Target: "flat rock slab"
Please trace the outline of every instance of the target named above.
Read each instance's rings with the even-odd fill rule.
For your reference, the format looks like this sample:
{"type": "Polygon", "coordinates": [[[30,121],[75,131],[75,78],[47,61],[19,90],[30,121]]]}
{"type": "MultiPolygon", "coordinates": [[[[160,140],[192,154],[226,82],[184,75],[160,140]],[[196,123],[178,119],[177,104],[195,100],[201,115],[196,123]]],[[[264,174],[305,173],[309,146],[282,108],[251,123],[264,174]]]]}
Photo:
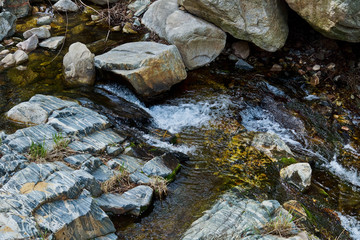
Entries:
{"type": "Polygon", "coordinates": [[[292,221],[291,223],[292,215],[282,208],[278,202],[274,200],[268,200],[261,203],[257,201],[249,199],[242,199],[232,194],[225,194],[210,210],[206,211],[202,217],[195,221],[183,236],[183,240],[217,239],[250,239],[269,240],[284,239],[299,240],[304,238],[295,236],[288,238],[279,238],[273,235],[259,234],[258,229],[262,229],[266,223],[279,217],[283,217],[289,221],[292,226],[294,235],[298,234],[299,230],[292,221]]]}
{"type": "Polygon", "coordinates": [[[101,208],[96,204],[92,198],[84,195],[76,199],[72,200],[58,201],[42,205],[35,213],[35,218],[41,228],[51,231],[56,239],[89,239],[116,232],[113,224],[109,218],[101,208]]]}
{"type": "Polygon", "coordinates": [[[28,30],[23,33],[24,38],[28,39],[29,38],[33,35],[35,35],[39,38],[37,39],[45,39],[50,37],[51,36],[50,32],[47,28],[43,27],[38,27],[40,28],[35,28],[28,30]]]}
{"type": "Polygon", "coordinates": [[[108,166],[113,169],[120,168],[125,168],[129,173],[133,173],[137,171],[138,170],[140,170],[145,163],[143,160],[122,154],[120,155],[108,162],[108,166]]]}
{"type": "Polygon", "coordinates": [[[99,69],[112,72],[122,77],[132,85],[138,94],[145,98],[155,96],[168,90],[175,84],[185,79],[187,75],[184,64],[177,48],[173,45],[167,45],[151,42],[134,42],[124,44],[117,47],[104,54],[95,57],[95,66],[99,69]]]}
{"type": "Polygon", "coordinates": [[[148,186],[138,186],[134,188],[122,194],[123,195],[117,194],[104,194],[99,198],[95,200],[103,210],[107,212],[111,212],[114,214],[124,214],[126,213],[138,216],[147,209],[150,205],[152,200],[153,194],[153,189],[148,186]]]}
{"type": "Polygon", "coordinates": [[[47,48],[53,50],[55,50],[64,43],[65,39],[65,37],[63,36],[56,36],[58,37],[53,37],[45,40],[40,43],[39,46],[42,47],[47,48]]]}

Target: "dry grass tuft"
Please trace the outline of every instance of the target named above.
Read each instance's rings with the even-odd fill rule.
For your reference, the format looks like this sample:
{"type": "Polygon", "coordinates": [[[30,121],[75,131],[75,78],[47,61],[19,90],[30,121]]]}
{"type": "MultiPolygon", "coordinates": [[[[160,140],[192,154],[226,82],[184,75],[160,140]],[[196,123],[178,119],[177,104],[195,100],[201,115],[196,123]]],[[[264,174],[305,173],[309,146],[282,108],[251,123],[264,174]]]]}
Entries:
{"type": "Polygon", "coordinates": [[[101,188],[103,192],[108,193],[123,193],[130,189],[134,188],[136,185],[130,181],[130,175],[127,171],[123,170],[122,170],[117,174],[115,175],[106,181],[101,184],[101,188]]]}
{"type": "Polygon", "coordinates": [[[110,8],[99,11],[99,17],[104,21],[111,24],[113,26],[117,26],[117,25],[122,27],[124,26],[126,22],[134,22],[132,14],[127,14],[127,8],[128,4],[132,1],[126,0],[128,1],[121,1],[115,4],[110,8]]]}
{"type": "MultiPolygon", "coordinates": [[[[296,230],[297,229],[292,215],[289,213],[278,212],[278,216],[270,221],[266,223],[261,232],[262,232],[263,235],[269,235],[269,234],[273,235],[277,235],[281,237],[289,237],[294,235],[294,230],[296,230]]],[[[295,220],[297,221],[301,219],[302,218],[295,220]]]]}
{"type": "Polygon", "coordinates": [[[168,189],[167,187],[168,181],[162,177],[156,176],[152,177],[151,176],[149,186],[153,188],[156,196],[161,200],[167,195],[168,189]]]}

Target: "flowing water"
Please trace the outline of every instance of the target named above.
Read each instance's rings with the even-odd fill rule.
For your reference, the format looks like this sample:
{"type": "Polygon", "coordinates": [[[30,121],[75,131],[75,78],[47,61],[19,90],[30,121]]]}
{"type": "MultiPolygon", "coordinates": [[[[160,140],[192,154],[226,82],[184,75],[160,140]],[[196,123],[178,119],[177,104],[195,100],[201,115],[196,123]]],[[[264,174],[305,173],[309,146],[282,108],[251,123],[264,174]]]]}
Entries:
{"type": "MultiPolygon", "coordinates": [[[[110,82],[98,79],[96,86],[91,88],[68,89],[63,86],[61,74],[61,58],[71,42],[80,41],[89,44],[103,39],[107,32],[103,27],[93,31],[93,27],[82,24],[77,25],[77,15],[70,18],[72,32],[68,36],[66,44],[59,57],[51,62],[57,53],[38,50],[30,54],[30,60],[26,71],[11,69],[0,73],[0,130],[11,132],[20,127],[7,121],[3,116],[7,110],[37,93],[57,95],[79,99],[87,98],[99,105],[119,104],[121,98],[136,105],[148,113],[152,118],[150,129],[159,128],[168,131],[177,136],[177,145],[157,138],[151,131],[140,131],[143,139],[151,145],[185,153],[190,156],[190,160],[184,162],[176,180],[169,184],[169,195],[161,201],[156,200],[153,207],[139,218],[112,216],[121,239],[178,239],[186,230],[194,220],[201,216],[203,211],[209,209],[219,196],[233,186],[239,186],[248,191],[248,195],[261,199],[268,198],[277,199],[282,203],[287,200],[296,198],[314,215],[313,220],[321,236],[329,235],[326,231],[334,238],[341,235],[342,228],[332,225],[338,217],[343,227],[348,230],[353,239],[360,239],[360,173],[358,172],[360,149],[355,138],[360,117],[326,101],[321,94],[295,75],[291,77],[266,78],[258,74],[239,72],[232,67],[235,63],[222,59],[208,67],[189,72],[187,80],[176,86],[165,100],[150,106],[143,103],[128,89],[115,81],[110,82]],[[281,165],[271,164],[267,158],[256,152],[247,152],[246,140],[253,137],[254,132],[263,132],[276,133],[290,146],[297,161],[309,161],[313,168],[312,188],[304,195],[292,191],[278,181],[278,170],[281,165]],[[355,134],[345,134],[327,118],[324,109],[344,117],[355,134]],[[248,161],[249,153],[256,161],[248,161]]],[[[139,36],[126,36],[122,34],[110,34],[110,46],[139,39],[139,36]]],[[[55,35],[64,33],[64,18],[53,31],[55,35]]],[[[100,53],[110,47],[101,43],[95,52],[100,53]]]]}

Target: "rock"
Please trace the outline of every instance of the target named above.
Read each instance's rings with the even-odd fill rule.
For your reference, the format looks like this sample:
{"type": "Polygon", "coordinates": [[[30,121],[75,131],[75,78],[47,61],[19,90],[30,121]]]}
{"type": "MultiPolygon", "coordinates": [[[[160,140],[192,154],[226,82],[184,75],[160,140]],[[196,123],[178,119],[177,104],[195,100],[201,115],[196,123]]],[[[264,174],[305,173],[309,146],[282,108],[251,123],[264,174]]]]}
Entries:
{"type": "Polygon", "coordinates": [[[7,49],[3,50],[0,52],[0,56],[1,55],[3,56],[8,54],[11,52],[7,49]]]}
{"type": "Polygon", "coordinates": [[[141,169],[145,162],[140,159],[125,155],[122,154],[113,159],[108,162],[108,166],[112,169],[121,168],[125,168],[126,171],[130,173],[133,173],[141,169]]]}
{"type": "Polygon", "coordinates": [[[7,11],[0,13],[0,41],[2,41],[5,37],[9,37],[13,35],[15,33],[16,23],[16,16],[11,13],[7,11]]]}
{"type": "Polygon", "coordinates": [[[70,45],[68,53],[64,56],[63,61],[65,79],[69,85],[73,86],[82,85],[93,85],[95,81],[94,55],[90,51],[84,44],[78,42],[70,45]]]}
{"type": "Polygon", "coordinates": [[[235,64],[235,68],[242,70],[244,70],[249,71],[254,69],[254,67],[253,66],[249,64],[245,61],[241,59],[239,59],[235,64]]]}
{"type": "Polygon", "coordinates": [[[54,110],[75,105],[77,105],[75,102],[65,101],[55,97],[42,95],[36,95],[27,102],[24,102],[17,105],[8,111],[6,115],[10,120],[21,123],[33,125],[42,124],[46,123],[50,112],[51,114],[54,110]]]}
{"type": "Polygon", "coordinates": [[[21,64],[27,61],[29,57],[28,56],[25,52],[21,50],[17,50],[14,54],[14,58],[16,62],[17,66],[19,64],[21,64]]]}
{"type": "Polygon", "coordinates": [[[110,234],[103,236],[95,238],[94,240],[117,240],[118,238],[118,237],[115,233],[111,233],[113,234],[110,234]]]}
{"type": "Polygon", "coordinates": [[[150,205],[152,200],[153,194],[153,190],[150,186],[138,186],[122,194],[123,195],[117,194],[104,194],[99,198],[95,199],[96,203],[106,212],[110,212],[114,214],[123,214],[127,213],[131,214],[135,216],[140,216],[150,205]]]}
{"type": "Polygon", "coordinates": [[[47,25],[51,24],[52,20],[52,17],[50,16],[44,16],[37,19],[37,25],[47,25]]]}
{"type": "Polygon", "coordinates": [[[210,23],[179,10],[177,10],[168,17],[166,21],[166,39],[177,47],[187,68],[194,69],[205,65],[211,62],[221,53],[225,46],[226,40],[226,35],[222,30],[210,23]]]}
{"type": "Polygon", "coordinates": [[[145,98],[153,97],[170,89],[175,84],[185,79],[187,75],[179,51],[174,45],[167,45],[151,42],[134,42],[121,45],[104,54],[95,57],[95,66],[104,71],[110,71],[121,76],[129,82],[134,88],[138,94],[145,98]]]}
{"type": "Polygon", "coordinates": [[[182,240],[218,239],[244,239],[275,240],[277,239],[300,240],[304,239],[299,236],[300,230],[296,227],[295,223],[291,221],[292,217],[286,210],[282,208],[278,202],[274,200],[266,200],[261,203],[257,201],[249,199],[243,199],[231,193],[227,193],[221,197],[210,210],[206,211],[202,217],[192,223],[191,227],[183,235],[182,240]],[[278,238],[273,235],[259,232],[269,222],[279,219],[283,217],[284,221],[288,221],[292,228],[291,232],[292,232],[294,236],[287,238],[278,238]]]}
{"type": "Polygon", "coordinates": [[[118,2],[120,0],[89,0],[92,2],[99,5],[105,5],[109,3],[109,4],[118,2]]]}
{"type": "Polygon", "coordinates": [[[311,25],[315,29],[327,37],[334,39],[351,42],[360,42],[360,18],[359,13],[360,9],[360,5],[359,1],[343,0],[316,1],[312,0],[286,0],[289,6],[311,25]]]}
{"type": "Polygon", "coordinates": [[[180,165],[178,159],[173,157],[171,154],[166,154],[159,157],[155,157],[146,163],[142,168],[142,172],[149,176],[159,176],[165,178],[169,180],[173,180],[175,176],[176,173],[180,167],[180,165]]]}
{"type": "Polygon", "coordinates": [[[9,68],[10,67],[15,66],[16,62],[15,57],[14,59],[14,54],[9,53],[9,54],[4,57],[0,62],[1,65],[4,65],[5,68],[9,68]]]}
{"type": "Polygon", "coordinates": [[[237,41],[232,44],[232,48],[234,52],[234,55],[240,58],[245,59],[249,57],[250,53],[250,48],[248,42],[244,41],[237,41]]]}
{"type": "Polygon", "coordinates": [[[280,176],[282,180],[293,185],[301,191],[303,192],[309,188],[311,184],[311,178],[312,170],[309,164],[307,163],[296,163],[284,168],[280,170],[280,176]]]}
{"type": "Polygon", "coordinates": [[[76,154],[78,155],[73,155],[66,158],[64,158],[64,162],[65,161],[71,165],[78,167],[79,167],[85,162],[89,159],[93,157],[92,156],[91,154],[76,154]]]}
{"type": "Polygon", "coordinates": [[[120,154],[124,151],[123,147],[119,146],[107,146],[106,151],[108,155],[112,156],[116,156],[120,154]]]}
{"type": "Polygon", "coordinates": [[[53,9],[58,11],[65,12],[77,12],[79,9],[77,5],[73,2],[70,0],[60,0],[53,5],[53,9]]]}
{"type": "Polygon", "coordinates": [[[131,182],[135,183],[136,184],[149,184],[151,179],[144,174],[138,171],[133,173],[129,175],[131,182]]]}
{"type": "Polygon", "coordinates": [[[150,0],[137,0],[133,2],[128,5],[127,8],[133,11],[134,12],[136,12],[142,9],[142,8],[146,8],[151,3],[150,0]]]}
{"type": "Polygon", "coordinates": [[[281,72],[283,70],[282,66],[278,64],[274,64],[270,70],[270,71],[275,72],[281,72]]]}
{"type": "Polygon", "coordinates": [[[183,6],[187,11],[197,16],[214,24],[238,39],[249,41],[263,49],[268,51],[273,52],[279,49],[284,45],[288,35],[287,16],[286,6],[283,1],[277,0],[270,2],[266,0],[246,0],[240,2],[236,0],[223,1],[201,0],[178,0],[179,4],[183,6]]]}
{"type": "Polygon", "coordinates": [[[15,15],[17,18],[21,18],[26,16],[29,14],[31,6],[30,5],[28,0],[5,0],[3,6],[3,8],[15,15]]]}
{"type": "Polygon", "coordinates": [[[151,4],[149,8],[144,15],[141,21],[146,27],[155,32],[161,37],[166,39],[166,21],[169,16],[178,9],[178,5],[177,0],[159,0],[151,4]]]}
{"type": "Polygon", "coordinates": [[[55,50],[64,43],[65,39],[65,36],[58,36],[56,37],[52,37],[43,41],[38,45],[41,47],[48,48],[52,50],[55,50]]]}
{"type": "Polygon", "coordinates": [[[318,65],[314,65],[312,69],[312,70],[316,71],[319,71],[321,67],[319,66],[321,65],[316,64],[318,65]]]}
{"type": "Polygon", "coordinates": [[[26,124],[36,124],[34,125],[41,124],[46,123],[46,122],[48,118],[48,112],[43,109],[39,104],[28,102],[23,102],[9,110],[6,114],[6,115],[10,120],[21,123],[26,124]]]}
{"type": "Polygon", "coordinates": [[[47,28],[43,27],[38,27],[40,28],[35,28],[28,30],[23,33],[24,38],[27,39],[31,37],[32,35],[36,35],[38,38],[39,39],[45,39],[50,37],[51,36],[50,32],[47,28]]]}
{"type": "Polygon", "coordinates": [[[91,197],[86,196],[86,194],[82,194],[82,196],[77,199],[68,200],[62,201],[62,200],[44,204],[35,213],[35,219],[39,224],[42,229],[46,229],[51,232],[56,239],[90,239],[116,232],[113,224],[109,218],[98,206],[91,197]]]}
{"type": "Polygon", "coordinates": [[[138,33],[134,30],[133,29],[132,24],[130,22],[126,22],[122,30],[123,33],[133,34],[137,34],[138,33]]]}
{"type": "Polygon", "coordinates": [[[25,51],[29,52],[34,50],[36,49],[39,42],[38,37],[35,35],[33,35],[25,41],[18,43],[16,46],[20,48],[25,51]]]}
{"type": "Polygon", "coordinates": [[[53,111],[48,120],[47,124],[51,125],[60,132],[66,135],[73,136],[83,136],[88,135],[96,131],[103,130],[109,127],[110,123],[106,117],[99,114],[90,109],[79,106],[73,106],[58,110],[53,111]]]}
{"type": "Polygon", "coordinates": [[[251,145],[261,152],[269,156],[269,157],[273,157],[275,155],[282,155],[283,157],[289,155],[293,156],[292,152],[285,142],[276,134],[272,133],[256,133],[254,137],[253,138],[251,145]]]}

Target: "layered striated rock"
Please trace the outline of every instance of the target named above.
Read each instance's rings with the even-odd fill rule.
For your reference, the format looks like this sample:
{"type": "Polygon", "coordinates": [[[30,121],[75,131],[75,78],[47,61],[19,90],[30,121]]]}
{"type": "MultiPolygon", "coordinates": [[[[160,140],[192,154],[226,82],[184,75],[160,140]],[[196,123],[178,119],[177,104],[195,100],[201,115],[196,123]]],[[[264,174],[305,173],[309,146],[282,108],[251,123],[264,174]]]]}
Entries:
{"type": "Polygon", "coordinates": [[[70,45],[68,53],[64,56],[63,61],[65,79],[68,85],[74,86],[85,85],[93,85],[95,81],[95,76],[94,57],[95,55],[91,53],[89,49],[83,43],[77,42],[70,45]]]}
{"type": "Polygon", "coordinates": [[[26,17],[30,12],[31,7],[29,1],[30,0],[3,0],[3,8],[15,15],[18,18],[26,17]]]}
{"type": "Polygon", "coordinates": [[[241,198],[232,193],[228,193],[223,196],[210,210],[206,211],[202,217],[192,223],[191,227],[187,230],[183,236],[182,240],[213,239],[241,239],[248,240],[252,239],[265,240],[300,240],[304,239],[304,233],[301,232],[292,221],[292,215],[288,212],[275,200],[266,200],[261,203],[254,200],[241,198]],[[290,228],[288,231],[293,235],[288,238],[284,238],[262,231],[266,225],[272,221],[279,221],[288,222],[290,228]]]}
{"type": "Polygon", "coordinates": [[[174,45],[167,45],[151,42],[135,42],[131,43],[127,43],[119,46],[106,53],[95,57],[95,65],[98,69],[115,73],[130,83],[139,95],[145,98],[149,98],[169,90],[173,85],[185,79],[187,75],[185,69],[185,68],[178,50],[174,45]]]}
{"type": "Polygon", "coordinates": [[[244,40],[252,42],[261,48],[268,51],[273,52],[284,46],[288,34],[287,15],[286,7],[283,1],[279,0],[270,1],[264,0],[248,0],[242,1],[232,0],[226,1],[204,0],[178,0],[178,3],[184,7],[189,12],[197,16],[214,24],[238,39],[244,40]]]}
{"type": "Polygon", "coordinates": [[[179,50],[185,64],[187,68],[194,69],[205,65],[213,61],[221,52],[224,49],[226,41],[226,34],[219,28],[214,25],[207,22],[188,13],[178,10],[178,5],[176,0],[169,1],[165,0],[159,0],[151,5],[148,11],[144,15],[142,21],[145,26],[152,30],[172,44],[174,44],[179,50]]]}
{"type": "Polygon", "coordinates": [[[16,16],[9,12],[5,11],[0,13],[0,41],[2,41],[5,37],[9,37],[13,35],[15,33],[16,23],[16,16]]]}
{"type": "Polygon", "coordinates": [[[326,1],[304,0],[286,0],[289,6],[311,25],[315,29],[327,37],[344,41],[353,42],[360,42],[360,17],[359,13],[360,9],[360,2],[351,0],[332,0],[326,1]]]}

